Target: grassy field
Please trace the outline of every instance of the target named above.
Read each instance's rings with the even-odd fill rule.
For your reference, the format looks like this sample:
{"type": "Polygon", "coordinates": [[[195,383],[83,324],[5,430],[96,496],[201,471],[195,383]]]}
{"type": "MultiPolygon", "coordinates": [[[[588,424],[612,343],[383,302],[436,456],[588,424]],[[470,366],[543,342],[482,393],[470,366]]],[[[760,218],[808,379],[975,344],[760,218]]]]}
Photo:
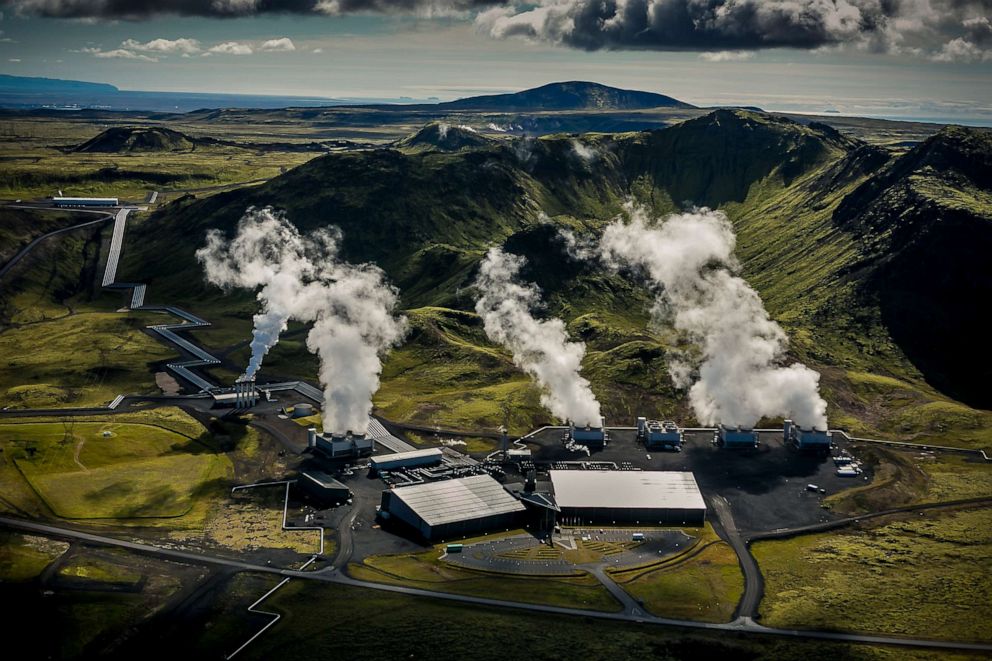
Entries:
{"type": "Polygon", "coordinates": [[[69,548],[69,544],[58,540],[11,532],[3,531],[0,535],[0,583],[28,581],[38,576],[49,564],[60,556],[69,548]]]}
{"type": "Polygon", "coordinates": [[[58,576],[80,583],[91,582],[124,587],[137,587],[142,577],[142,573],[134,568],[99,555],[84,554],[73,556],[58,568],[58,576]]]}
{"type": "Polygon", "coordinates": [[[437,591],[533,603],[538,603],[594,610],[613,611],[619,610],[619,605],[595,578],[587,574],[576,577],[517,577],[504,574],[491,574],[455,568],[439,560],[444,551],[443,545],[438,545],[426,552],[391,556],[371,556],[362,562],[349,565],[347,572],[355,578],[377,582],[411,586],[437,591]]]}
{"type": "MultiPolygon", "coordinates": [[[[316,554],[319,550],[319,531],[286,531],[282,530],[283,510],[285,490],[280,487],[268,487],[242,491],[228,503],[213,510],[206,524],[206,536],[208,540],[222,547],[238,551],[249,551],[265,548],[289,549],[302,554],[316,554]]],[[[333,558],[334,545],[329,540],[325,542],[324,554],[333,558]]]]}
{"type": "Polygon", "coordinates": [[[10,509],[75,519],[99,519],[175,527],[201,527],[210,510],[206,503],[223,492],[233,473],[232,458],[220,450],[219,441],[195,420],[177,409],[165,408],[147,412],[60,420],[32,419],[0,420],[0,448],[4,449],[0,477],[3,487],[3,500],[10,509]]]}
{"type": "Polygon", "coordinates": [[[871,632],[961,640],[992,640],[988,625],[990,607],[987,595],[992,593],[992,510],[982,509],[942,515],[916,516],[871,529],[804,536],[786,540],[755,543],[753,550],[765,578],[765,597],[761,607],[761,622],[770,626],[871,632]]]}
{"type": "Polygon", "coordinates": [[[720,539],[707,523],[703,529],[687,531],[695,537],[691,545],[680,553],[647,566],[626,570],[610,570],[611,576],[630,594],[643,602],[648,611],[658,616],[716,622],[730,622],[743,591],[743,579],[736,555],[731,547],[720,539]]]}

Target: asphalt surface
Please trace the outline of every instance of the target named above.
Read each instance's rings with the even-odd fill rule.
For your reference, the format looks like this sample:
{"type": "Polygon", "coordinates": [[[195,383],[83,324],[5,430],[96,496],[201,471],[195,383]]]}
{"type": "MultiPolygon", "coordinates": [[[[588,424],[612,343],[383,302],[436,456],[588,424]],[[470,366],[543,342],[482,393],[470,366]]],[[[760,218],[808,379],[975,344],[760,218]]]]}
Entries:
{"type": "Polygon", "coordinates": [[[724,539],[731,545],[737,556],[744,578],[745,583],[744,590],[736,610],[737,618],[752,618],[757,616],[760,602],[763,595],[764,587],[763,575],[746,542],[740,535],[732,514],[729,501],[722,496],[716,495],[709,499],[709,503],[717,518],[715,526],[722,530],[724,539]]]}
{"type": "MultiPolygon", "coordinates": [[[[740,617],[732,623],[720,624],[663,618],[640,612],[637,604],[624,599],[625,610],[613,613],[583,610],[573,608],[521,603],[432,591],[356,580],[341,573],[337,559],[334,568],[313,572],[284,569],[250,563],[229,558],[160,547],[102,536],[67,528],[0,516],[0,525],[24,531],[84,541],[94,544],[113,546],[143,553],[200,564],[217,565],[242,570],[377,590],[413,596],[426,597],[489,607],[507,608],[534,612],[715,631],[742,632],[767,635],[858,643],[893,645],[907,647],[992,652],[992,644],[931,640],[901,637],[768,628],[757,624],[749,617],[740,617]]],[[[340,549],[346,548],[346,539],[341,539],[340,549]]],[[[338,558],[348,554],[339,550],[338,558]]]]}

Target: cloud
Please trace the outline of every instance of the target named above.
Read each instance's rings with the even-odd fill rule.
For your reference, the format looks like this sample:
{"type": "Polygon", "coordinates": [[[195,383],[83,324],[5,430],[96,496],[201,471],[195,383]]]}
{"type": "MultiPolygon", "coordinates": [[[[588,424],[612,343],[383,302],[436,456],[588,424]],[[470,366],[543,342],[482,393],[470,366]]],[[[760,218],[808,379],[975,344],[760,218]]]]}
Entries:
{"type": "Polygon", "coordinates": [[[584,50],[693,50],[714,52],[704,60],[725,61],[735,58],[720,53],[783,47],[805,49],[844,46],[869,51],[907,53],[938,52],[953,39],[964,38],[971,44],[978,44],[970,35],[982,29],[988,13],[988,0],[541,0],[529,3],[513,2],[478,13],[475,23],[480,32],[499,39],[514,37],[584,50]]]}
{"type": "Polygon", "coordinates": [[[122,48],[135,51],[153,52],[167,54],[180,54],[186,56],[197,54],[202,50],[198,40],[189,38],[178,38],[173,40],[167,39],[159,38],[142,43],[130,38],[121,43],[122,48]]]}
{"type": "Polygon", "coordinates": [[[20,63],[22,60],[19,58],[10,58],[9,57],[8,62],[15,63],[20,63]]]}
{"type": "Polygon", "coordinates": [[[249,55],[253,53],[251,46],[245,43],[232,41],[221,43],[211,47],[203,55],[211,55],[215,54],[222,55],[249,55]]]}
{"type": "Polygon", "coordinates": [[[356,13],[413,13],[424,16],[448,16],[497,4],[501,4],[501,0],[0,0],[0,5],[12,8],[18,13],[65,18],[120,18],[134,20],[165,14],[222,17],[232,17],[271,14],[309,14],[332,15],[356,13]]]}
{"type": "Polygon", "coordinates": [[[274,52],[284,52],[295,51],[296,49],[295,45],[289,37],[283,37],[279,38],[271,39],[262,43],[259,50],[274,52]]]}
{"type": "Polygon", "coordinates": [[[99,48],[91,47],[84,47],[77,52],[93,55],[93,57],[104,59],[125,59],[152,62],[158,62],[157,58],[122,48],[106,51],[99,48]]]}
{"type": "Polygon", "coordinates": [[[714,52],[704,52],[699,54],[699,59],[709,62],[723,62],[744,61],[752,59],[754,55],[754,51],[718,51],[714,52]]]}

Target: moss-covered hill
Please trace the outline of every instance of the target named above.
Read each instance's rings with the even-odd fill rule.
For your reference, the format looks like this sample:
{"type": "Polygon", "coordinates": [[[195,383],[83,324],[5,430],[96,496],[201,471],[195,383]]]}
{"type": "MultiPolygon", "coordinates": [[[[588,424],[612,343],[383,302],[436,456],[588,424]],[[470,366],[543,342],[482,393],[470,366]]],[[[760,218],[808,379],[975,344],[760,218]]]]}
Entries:
{"type": "Polygon", "coordinates": [[[162,127],[111,127],[92,138],[70,149],[70,151],[86,153],[109,153],[120,154],[160,152],[191,151],[195,146],[196,140],[180,132],[162,127]]]}
{"type": "MultiPolygon", "coordinates": [[[[635,282],[570,260],[550,224],[593,235],[632,196],[661,214],[691,203],[723,208],[735,223],[745,275],[762,295],[770,312],[791,333],[793,354],[821,370],[834,422],[862,431],[928,437],[950,428],[963,443],[982,443],[992,437],[990,416],[951,399],[960,381],[945,365],[921,359],[893,320],[879,283],[914,241],[886,243],[879,238],[894,221],[871,215],[893,205],[887,195],[898,195],[897,218],[916,218],[948,249],[965,249],[971,238],[964,229],[945,234],[946,227],[980,226],[990,189],[974,159],[988,158],[987,132],[951,128],[901,157],[844,137],[828,127],[739,110],[722,110],[660,131],[616,135],[594,134],[505,141],[460,151],[383,150],[335,154],[316,159],[261,186],[174,203],[133,229],[128,238],[125,267],[129,278],[149,281],[153,292],[212,316],[247,318],[254,307],[250,295],[226,296],[202,283],[193,253],[209,227],[231,230],[248,205],[274,205],[304,229],[335,223],[344,230],[346,257],[378,262],[401,290],[414,330],[406,344],[391,356],[378,402],[386,416],[456,426],[496,425],[507,409],[517,431],[545,419],[534,391],[506,354],[485,341],[466,289],[486,247],[500,243],[530,259],[527,275],[544,289],[549,311],[568,320],[570,332],[590,345],[585,370],[611,419],[660,414],[690,420],[682,396],[671,388],[666,371],[664,333],[647,330],[647,296],[635,282]]],[[[963,270],[949,271],[930,282],[936,315],[950,292],[989,280],[989,263],[972,261],[967,281],[963,270]]],[[[288,341],[276,349],[268,365],[269,374],[313,376],[313,364],[298,342],[288,341]]],[[[972,362],[987,370],[989,355],[972,345],[972,362]]],[[[920,283],[902,279],[908,297],[920,283]]]]}

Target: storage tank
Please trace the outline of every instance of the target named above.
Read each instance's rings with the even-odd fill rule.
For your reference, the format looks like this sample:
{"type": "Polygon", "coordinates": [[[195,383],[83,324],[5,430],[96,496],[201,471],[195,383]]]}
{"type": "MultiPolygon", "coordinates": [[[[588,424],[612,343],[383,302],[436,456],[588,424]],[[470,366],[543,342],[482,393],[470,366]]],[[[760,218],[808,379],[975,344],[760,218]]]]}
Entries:
{"type": "Polygon", "coordinates": [[[309,417],[314,415],[314,409],[312,405],[308,403],[299,403],[294,406],[291,416],[294,419],[309,417]]]}

